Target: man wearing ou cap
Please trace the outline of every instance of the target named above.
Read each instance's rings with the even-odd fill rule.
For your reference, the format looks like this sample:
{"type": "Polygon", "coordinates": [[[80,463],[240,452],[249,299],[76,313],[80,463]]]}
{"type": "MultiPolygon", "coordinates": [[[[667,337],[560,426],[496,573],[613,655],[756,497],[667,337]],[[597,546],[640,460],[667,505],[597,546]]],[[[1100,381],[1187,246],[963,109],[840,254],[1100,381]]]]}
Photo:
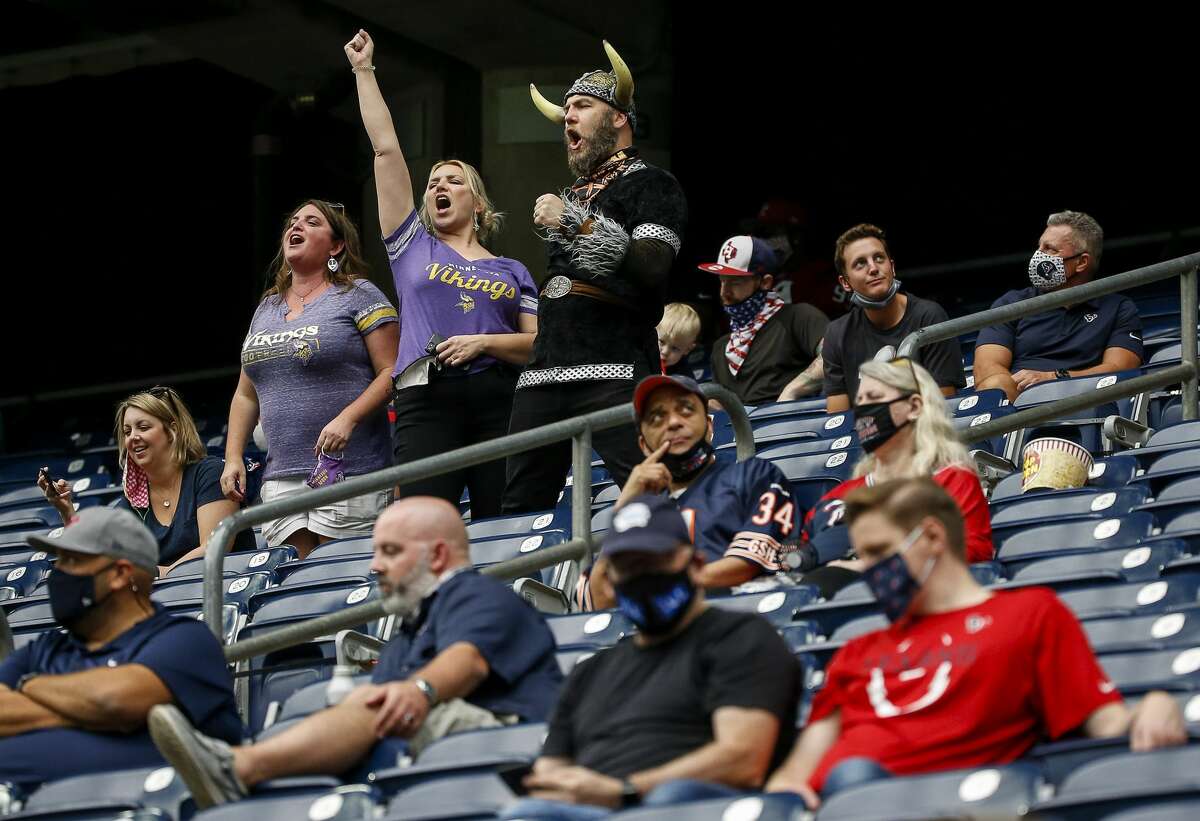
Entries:
{"type": "Polygon", "coordinates": [[[69,523],[59,538],[28,537],[29,544],[58,555],[47,581],[51,610],[64,629],[47,632],[0,662],[0,782],[10,781],[29,787],[45,781],[101,771],[158,766],[163,762],[146,729],[147,714],[156,705],[172,704],[210,734],[235,742],[242,737],[242,726],[236,712],[232,684],[219,644],[208,629],[195,619],[169,614],[149,598],[160,552],[154,537],[131,512],[101,507],[84,510],[69,523]]]}
{"type": "Polygon", "coordinates": [[[363,759],[382,738],[404,739],[409,755],[417,756],[425,744],[454,732],[546,719],[563,678],[556,661],[554,640],[542,617],[500,581],[480,574],[471,567],[466,531],[457,508],[440,498],[413,496],[390,505],[375,523],[373,569],[383,593],[395,598],[404,617],[401,631],[384,649],[369,684],[360,685],[337,704],[255,744],[233,747],[211,738],[171,707],[156,707],[149,720],[154,741],[183,778],[200,809],[238,800],[260,782],[293,775],[345,773],[363,759]]]}
{"type": "MultiPolygon", "coordinates": [[[[703,588],[731,588],[780,570],[784,543],[795,539],[805,511],[795,509],[788,480],[775,464],[753,457],[740,462],[717,460],[711,441],[713,434],[712,423],[706,411],[705,398],[698,384],[688,377],[659,375],[646,378],[635,389],[633,403],[639,431],[638,443],[646,458],[631,473],[614,507],[618,511],[634,497],[648,493],[665,493],[676,500],[689,526],[689,537],[706,563],[696,572],[697,583],[703,588]]],[[[591,574],[582,578],[576,598],[584,609],[601,609],[613,607],[613,596],[601,558],[591,574]]]]}
{"type": "Polygon", "coordinates": [[[746,404],[791,400],[819,392],[822,384],[822,340],[829,320],[822,311],[807,303],[787,304],[773,289],[778,268],[776,251],[764,240],[745,236],[734,236],[722,245],[717,262],[699,265],[699,269],[720,276],[720,299],[730,322],[730,333],[715,342],[712,352],[712,366],[715,381],[733,391],[746,404]]]}
{"type": "Polygon", "coordinates": [[[637,803],[656,806],[726,796],[760,788],[768,768],[786,752],[795,734],[795,712],[800,686],[800,666],[770,624],[756,614],[709,608],[696,578],[704,562],[690,542],[687,524],[673,501],[665,496],[635,496],[616,513],[602,549],[607,575],[616,592],[619,609],[638,626],[639,632],[579,663],[570,675],[550,721],[547,738],[526,784],[530,797],[505,810],[504,818],[593,819],[637,803]]]}

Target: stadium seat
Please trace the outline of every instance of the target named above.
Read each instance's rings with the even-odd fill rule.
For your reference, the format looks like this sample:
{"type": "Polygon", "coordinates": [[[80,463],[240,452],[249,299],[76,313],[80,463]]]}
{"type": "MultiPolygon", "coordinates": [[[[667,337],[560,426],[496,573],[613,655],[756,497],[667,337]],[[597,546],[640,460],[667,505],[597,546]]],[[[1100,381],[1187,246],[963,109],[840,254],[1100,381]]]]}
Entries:
{"type": "Polygon", "coordinates": [[[1184,608],[1197,603],[1200,586],[1200,573],[1194,572],[1174,574],[1158,581],[1144,583],[1110,584],[1060,592],[1059,599],[1080,619],[1167,612],[1184,608]]]}
{"type": "Polygon", "coordinates": [[[368,536],[358,537],[334,540],[317,546],[307,557],[305,561],[314,561],[344,556],[357,556],[368,555],[373,552],[372,538],[368,536]]]}
{"type": "Polygon", "coordinates": [[[1123,455],[1129,455],[1135,458],[1143,468],[1148,467],[1160,456],[1179,450],[1200,445],[1200,420],[1193,420],[1163,427],[1155,431],[1143,447],[1123,451],[1123,455]]]}
{"type": "Polygon", "coordinates": [[[812,507],[826,494],[838,485],[841,480],[834,478],[819,477],[804,479],[792,479],[791,484],[793,499],[798,509],[807,510],[812,507]]]}
{"type": "Polygon", "coordinates": [[[311,559],[291,562],[278,568],[282,578],[279,582],[281,586],[295,587],[301,585],[338,580],[356,580],[362,583],[367,583],[372,575],[370,568],[374,560],[373,554],[359,557],[336,557],[313,562],[311,559]]]}
{"type": "Polygon", "coordinates": [[[817,591],[812,586],[803,585],[799,586],[785,587],[770,591],[729,596],[715,596],[708,599],[708,603],[715,607],[734,612],[747,612],[758,613],[776,626],[787,625],[794,621],[798,612],[817,598],[817,591]]]}
{"type": "Polygon", "coordinates": [[[498,775],[487,773],[473,775],[441,778],[412,787],[401,792],[392,799],[383,818],[387,821],[417,821],[439,819],[491,818],[516,798],[498,775]]]}
{"type": "Polygon", "coordinates": [[[1018,567],[1005,587],[1014,587],[1032,585],[1047,585],[1058,589],[1085,584],[1093,584],[1101,579],[1119,582],[1144,582],[1156,579],[1168,564],[1183,554],[1185,543],[1174,540],[1165,540],[1153,544],[1053,557],[1023,564],[1018,567]]]}
{"type": "Polygon", "coordinates": [[[12,591],[11,599],[30,595],[38,584],[44,579],[50,570],[51,564],[48,557],[16,564],[0,564],[0,589],[7,589],[12,591]]]}
{"type": "Polygon", "coordinates": [[[1160,523],[1169,523],[1177,514],[1200,509],[1200,474],[1179,479],[1167,485],[1157,494],[1153,500],[1142,503],[1135,509],[1153,514],[1160,523]]]}
{"type": "Polygon", "coordinates": [[[1129,481],[1147,487],[1151,495],[1156,495],[1169,485],[1181,478],[1200,474],[1200,447],[1174,451],[1160,457],[1142,474],[1129,481]]]}
{"type": "Polygon", "coordinates": [[[1123,516],[1145,502],[1147,496],[1145,488],[1135,487],[1113,489],[1095,488],[1069,493],[1030,494],[992,511],[991,521],[993,541],[998,544],[1015,530],[1066,519],[1103,518],[1123,516]]]}
{"type": "Polygon", "coordinates": [[[755,442],[761,444],[767,442],[809,438],[833,439],[854,434],[854,417],[852,411],[828,415],[787,417],[772,417],[762,420],[752,420],[755,442]]]}
{"type": "Polygon", "coordinates": [[[1108,756],[1081,766],[1066,776],[1053,798],[1032,806],[1033,813],[1070,821],[1083,821],[1142,806],[1149,800],[1170,800],[1182,798],[1196,798],[1200,790],[1200,744],[1182,747],[1108,756]]]}
{"type": "Polygon", "coordinates": [[[171,767],[159,767],[88,774],[46,783],[31,795],[25,803],[21,817],[60,818],[111,818],[123,812],[155,807],[172,819],[182,818],[192,803],[186,786],[171,767]]]}
{"type": "Polygon", "coordinates": [[[792,482],[802,479],[821,478],[836,479],[839,483],[850,478],[855,464],[862,454],[860,449],[847,449],[828,454],[822,453],[787,457],[771,460],[784,474],[792,482]]]}
{"type": "Polygon", "coordinates": [[[471,561],[474,566],[480,567],[498,563],[567,541],[568,535],[566,530],[560,528],[539,530],[532,533],[475,541],[470,544],[471,561]]]}
{"type": "Polygon", "coordinates": [[[858,450],[858,442],[855,434],[849,434],[836,438],[830,439],[813,437],[809,438],[802,438],[792,441],[780,440],[764,447],[756,454],[760,458],[772,460],[793,456],[800,456],[814,454],[830,454],[845,450],[858,450]]]}
{"type": "MultiPolygon", "coordinates": [[[[1096,461],[1086,483],[1088,488],[1117,488],[1123,486],[1133,478],[1138,468],[1136,460],[1132,456],[1119,455],[1096,461]]],[[[1006,477],[997,484],[989,498],[994,513],[998,508],[1000,503],[1008,504],[1031,497],[1023,496],[1021,488],[1022,476],[1020,470],[1006,477]]],[[[1052,497],[1058,498],[1066,494],[1080,492],[1079,490],[1040,491],[1036,494],[1040,498],[1052,497]]]]}
{"type": "Polygon", "coordinates": [[[1002,390],[993,388],[977,392],[969,391],[945,398],[946,408],[952,417],[958,417],[962,416],[973,417],[983,413],[992,412],[999,408],[1009,406],[1006,394],[1002,390]]]}
{"type": "Polygon", "coordinates": [[[0,511],[0,532],[6,533],[15,531],[47,529],[62,526],[62,520],[57,511],[47,505],[35,507],[19,507],[0,511]]]}
{"type": "MultiPolygon", "coordinates": [[[[1013,413],[1014,409],[1008,405],[971,415],[956,416],[952,420],[953,427],[960,436],[965,434],[973,428],[990,422],[999,420],[1013,413]]],[[[997,456],[1004,456],[1005,439],[1004,435],[1000,435],[973,443],[969,448],[980,449],[997,456]]]]}
{"type": "Polygon", "coordinates": [[[764,794],[677,804],[661,807],[651,807],[629,810],[613,816],[620,821],[675,821],[680,818],[692,821],[781,821],[789,821],[797,817],[797,811],[804,807],[799,797],[785,794],[764,794]]]}
{"type": "Polygon", "coordinates": [[[1156,528],[1154,517],[1146,513],[1132,513],[1124,516],[1095,520],[1072,521],[1033,527],[1013,533],[997,545],[996,558],[1012,570],[1014,564],[1071,553],[1132,547],[1151,536],[1156,528]]]}
{"type": "Polygon", "coordinates": [[[826,401],[824,397],[816,397],[782,402],[765,403],[747,411],[752,424],[761,420],[775,417],[794,416],[804,414],[825,415],[826,401]]]}
{"type": "MultiPolygon", "coordinates": [[[[238,575],[249,572],[261,572],[276,576],[276,569],[285,563],[296,559],[296,549],[288,544],[279,547],[250,552],[244,551],[227,554],[222,565],[224,575],[238,575]]],[[[204,575],[205,557],[198,557],[176,566],[166,578],[172,579],[185,578],[204,575]]]]}
{"type": "Polygon", "coordinates": [[[331,791],[269,791],[264,794],[253,794],[247,799],[213,808],[199,814],[195,818],[215,821],[293,821],[297,819],[319,819],[323,821],[367,821],[376,817],[378,812],[373,789],[366,785],[354,784],[335,788],[331,791]]]}
{"type": "Polygon", "coordinates": [[[1128,652],[1098,654],[1098,659],[1114,685],[1122,692],[1144,692],[1155,689],[1184,690],[1200,689],[1200,644],[1187,647],[1177,647],[1160,650],[1144,650],[1128,652]]]}
{"type": "Polygon", "coordinates": [[[840,791],[825,801],[817,814],[817,821],[904,821],[904,819],[1006,817],[1020,816],[1036,799],[1040,780],[1037,767],[1019,763],[993,768],[948,771],[929,775],[889,778],[840,791]]]}
{"type": "MultiPolygon", "coordinates": [[[[520,514],[476,520],[467,525],[468,536],[472,542],[494,538],[531,535],[552,528],[562,530],[569,530],[571,522],[570,509],[565,504],[553,510],[536,513],[520,514]]],[[[568,493],[563,499],[569,499],[568,493]]]]}
{"type": "Polygon", "coordinates": [[[1101,653],[1130,652],[1144,650],[1157,650],[1181,647],[1200,646],[1200,607],[1185,607],[1169,613],[1087,619],[1081,623],[1094,652],[1101,653]]]}
{"type": "Polygon", "coordinates": [[[559,649],[611,646],[626,636],[636,632],[636,627],[620,612],[613,610],[607,610],[598,612],[573,614],[546,618],[546,622],[552,633],[559,649]]]}
{"type": "Polygon", "coordinates": [[[1142,805],[1137,808],[1105,816],[1103,821],[1194,821],[1200,817],[1200,796],[1191,798],[1192,799],[1142,805]]]}

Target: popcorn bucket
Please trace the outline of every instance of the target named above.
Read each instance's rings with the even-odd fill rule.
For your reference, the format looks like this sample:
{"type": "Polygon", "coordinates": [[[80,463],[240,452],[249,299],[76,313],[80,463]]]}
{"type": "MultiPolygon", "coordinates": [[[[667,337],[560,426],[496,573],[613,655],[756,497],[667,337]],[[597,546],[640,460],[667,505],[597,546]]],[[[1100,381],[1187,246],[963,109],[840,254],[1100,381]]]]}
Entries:
{"type": "Polygon", "coordinates": [[[1062,438],[1046,437],[1028,442],[1022,452],[1022,493],[1037,489],[1048,489],[1057,490],[1083,487],[1086,483],[1093,465],[1093,459],[1090,453],[1077,443],[1062,438]]]}

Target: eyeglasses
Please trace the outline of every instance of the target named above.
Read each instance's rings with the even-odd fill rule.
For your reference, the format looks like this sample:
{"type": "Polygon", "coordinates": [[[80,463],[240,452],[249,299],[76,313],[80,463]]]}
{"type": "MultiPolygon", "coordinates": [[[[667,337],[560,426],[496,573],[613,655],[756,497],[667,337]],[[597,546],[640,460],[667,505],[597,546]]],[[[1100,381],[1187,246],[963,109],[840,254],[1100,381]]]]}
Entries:
{"type": "Polygon", "coordinates": [[[344,215],[345,211],[345,206],[343,203],[339,203],[330,201],[322,201],[324,205],[331,209],[336,209],[344,215]]]}
{"type": "Polygon", "coordinates": [[[170,387],[155,385],[145,392],[175,407],[181,406],[182,402],[177,393],[170,387]]]}
{"type": "Polygon", "coordinates": [[[920,392],[920,383],[915,372],[912,360],[906,357],[897,357],[888,361],[889,365],[907,366],[910,372],[914,384],[918,393],[920,392]]]}

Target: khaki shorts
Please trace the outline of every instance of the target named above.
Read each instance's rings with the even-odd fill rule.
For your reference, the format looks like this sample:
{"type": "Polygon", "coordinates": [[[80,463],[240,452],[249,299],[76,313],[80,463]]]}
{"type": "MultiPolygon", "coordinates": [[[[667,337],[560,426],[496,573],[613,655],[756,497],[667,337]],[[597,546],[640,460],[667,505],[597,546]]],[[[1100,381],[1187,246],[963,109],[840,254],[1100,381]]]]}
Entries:
{"type": "Polygon", "coordinates": [[[408,755],[414,758],[418,758],[422,750],[432,742],[452,733],[471,730],[509,726],[518,723],[518,717],[508,715],[498,716],[487,710],[472,704],[462,699],[453,699],[434,706],[414,736],[408,740],[408,755]]]}
{"type": "MultiPolygon", "coordinates": [[[[262,533],[269,547],[274,547],[286,543],[290,535],[303,528],[313,533],[333,539],[370,535],[377,518],[392,501],[392,489],[365,494],[340,502],[322,506],[306,512],[287,516],[266,522],[262,526],[262,533]]],[[[304,479],[299,477],[264,481],[261,491],[261,501],[265,503],[311,491],[304,479]]]]}

